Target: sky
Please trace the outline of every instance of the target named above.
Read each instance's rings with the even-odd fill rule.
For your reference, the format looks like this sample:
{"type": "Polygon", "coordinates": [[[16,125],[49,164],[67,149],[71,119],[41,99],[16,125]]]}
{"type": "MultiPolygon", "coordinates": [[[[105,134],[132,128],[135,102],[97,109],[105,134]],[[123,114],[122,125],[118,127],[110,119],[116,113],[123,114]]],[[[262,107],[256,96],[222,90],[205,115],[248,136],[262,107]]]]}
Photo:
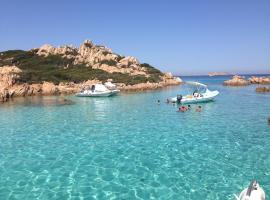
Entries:
{"type": "Polygon", "coordinates": [[[138,0],[134,1],[120,0],[109,1],[87,0],[68,1],[60,0],[48,0],[44,1],[28,0],[24,1],[18,0],[0,0],[0,51],[15,49],[22,49],[26,50],[46,44],[59,45],[71,44],[78,46],[87,38],[98,44],[105,45],[121,55],[129,55],[137,57],[139,61],[149,63],[165,72],[169,71],[177,75],[198,75],[210,72],[247,73],[270,73],[270,0],[138,0]]]}

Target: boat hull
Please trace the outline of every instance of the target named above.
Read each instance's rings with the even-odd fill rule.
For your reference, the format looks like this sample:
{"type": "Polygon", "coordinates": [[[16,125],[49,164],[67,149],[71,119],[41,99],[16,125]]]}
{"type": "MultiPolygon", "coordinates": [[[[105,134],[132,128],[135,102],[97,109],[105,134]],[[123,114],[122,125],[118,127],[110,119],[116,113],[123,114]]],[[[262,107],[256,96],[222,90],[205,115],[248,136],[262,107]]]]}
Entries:
{"type": "Polygon", "coordinates": [[[181,103],[183,104],[187,104],[202,103],[212,101],[214,100],[214,97],[210,97],[212,98],[199,98],[201,99],[197,98],[193,99],[188,100],[190,99],[182,100],[181,103]]]}
{"type": "Polygon", "coordinates": [[[102,92],[97,92],[81,93],[77,93],[76,96],[79,97],[107,97],[115,95],[120,92],[118,91],[120,90],[114,90],[110,91],[102,92]]]}
{"type": "MultiPolygon", "coordinates": [[[[217,91],[209,91],[206,93],[204,93],[202,97],[195,97],[191,95],[185,96],[181,99],[181,104],[188,104],[203,103],[211,101],[215,100],[213,99],[220,93],[217,91]]],[[[177,97],[175,97],[171,99],[171,102],[176,103],[177,101],[177,97]]]]}

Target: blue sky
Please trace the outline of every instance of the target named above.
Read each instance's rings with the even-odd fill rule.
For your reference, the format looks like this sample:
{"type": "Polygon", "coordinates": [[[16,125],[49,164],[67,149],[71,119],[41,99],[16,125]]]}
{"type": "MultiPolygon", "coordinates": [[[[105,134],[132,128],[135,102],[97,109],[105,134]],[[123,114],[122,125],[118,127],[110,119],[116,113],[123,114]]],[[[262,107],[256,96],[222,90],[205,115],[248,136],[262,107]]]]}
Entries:
{"type": "Polygon", "coordinates": [[[1,9],[0,16],[0,51],[11,49],[29,49],[47,43],[55,45],[72,44],[77,46],[86,39],[92,39],[94,43],[106,45],[119,54],[136,56],[141,62],[147,62],[164,71],[169,71],[180,75],[203,74],[214,71],[222,71],[234,73],[270,73],[270,0],[163,0],[147,0],[125,1],[121,0],[107,1],[90,0],[66,1],[39,1],[1,0],[0,5],[1,9]]]}

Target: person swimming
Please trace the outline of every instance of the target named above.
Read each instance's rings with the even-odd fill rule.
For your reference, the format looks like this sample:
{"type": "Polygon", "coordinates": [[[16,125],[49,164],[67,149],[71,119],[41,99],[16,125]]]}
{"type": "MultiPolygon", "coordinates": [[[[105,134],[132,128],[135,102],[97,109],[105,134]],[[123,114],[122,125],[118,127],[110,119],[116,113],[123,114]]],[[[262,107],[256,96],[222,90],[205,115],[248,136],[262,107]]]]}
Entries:
{"type": "Polygon", "coordinates": [[[189,105],[187,107],[189,111],[191,109],[191,105],[189,105]]]}
{"type": "Polygon", "coordinates": [[[196,112],[201,112],[202,111],[202,107],[200,106],[199,105],[196,109],[196,112]]]}
{"type": "Polygon", "coordinates": [[[180,106],[178,111],[181,112],[185,112],[189,109],[185,106],[181,106],[181,108],[180,106]]]}

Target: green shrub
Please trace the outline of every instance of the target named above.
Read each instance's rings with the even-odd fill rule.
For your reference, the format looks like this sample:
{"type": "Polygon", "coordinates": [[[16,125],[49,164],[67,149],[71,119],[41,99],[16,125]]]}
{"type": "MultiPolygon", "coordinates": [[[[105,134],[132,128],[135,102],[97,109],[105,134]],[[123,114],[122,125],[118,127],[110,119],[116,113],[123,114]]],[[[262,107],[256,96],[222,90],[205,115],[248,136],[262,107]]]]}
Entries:
{"type": "Polygon", "coordinates": [[[117,62],[113,60],[103,60],[99,63],[104,64],[106,64],[110,66],[116,66],[117,62]]]}
{"type": "Polygon", "coordinates": [[[162,75],[162,72],[159,70],[150,65],[151,64],[146,63],[142,63],[141,66],[141,67],[145,67],[148,73],[151,74],[158,74],[162,75]]]}
{"type": "MultiPolygon", "coordinates": [[[[60,55],[50,55],[46,57],[42,56],[38,56],[35,51],[11,50],[10,51],[0,52],[0,66],[16,64],[22,71],[20,82],[36,83],[40,83],[44,81],[48,81],[53,82],[57,84],[61,82],[82,82],[91,79],[98,79],[104,82],[108,79],[112,79],[116,82],[132,85],[139,83],[154,82],[159,82],[160,78],[161,72],[148,64],[145,63],[140,66],[145,67],[150,75],[148,78],[142,75],[130,76],[129,74],[115,73],[109,73],[100,69],[94,69],[83,64],[79,65],[74,65],[73,62],[75,60],[61,57],[60,55]]],[[[110,66],[114,66],[118,63],[113,60],[105,60],[100,62],[103,64],[107,64],[110,66]]]]}

